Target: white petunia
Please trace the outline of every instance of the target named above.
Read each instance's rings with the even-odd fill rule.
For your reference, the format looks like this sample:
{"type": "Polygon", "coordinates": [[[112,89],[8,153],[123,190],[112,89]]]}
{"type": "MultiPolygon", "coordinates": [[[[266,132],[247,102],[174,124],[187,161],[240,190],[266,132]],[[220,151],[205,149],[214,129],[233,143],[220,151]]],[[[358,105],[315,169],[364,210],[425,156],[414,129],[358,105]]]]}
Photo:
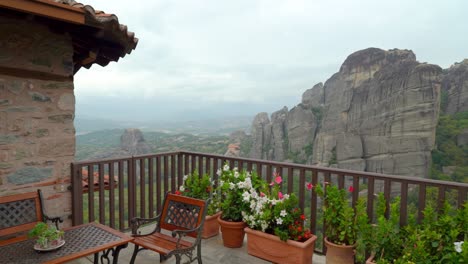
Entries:
{"type": "Polygon", "coordinates": [[[281,218],[276,218],[276,222],[279,226],[280,225],[283,223],[283,219],[281,218]]]}
{"type": "Polygon", "coordinates": [[[282,210],[280,213],[281,218],[282,217],[285,217],[287,214],[286,210],[282,210]]]}
{"type": "Polygon", "coordinates": [[[216,174],[219,176],[221,176],[222,172],[222,170],[220,169],[218,169],[216,174]]]}
{"type": "Polygon", "coordinates": [[[234,183],[230,182],[229,184],[229,186],[230,184],[229,189],[233,190],[234,189],[236,185],[234,183]]]}
{"type": "Polygon", "coordinates": [[[225,171],[229,171],[229,164],[228,166],[227,164],[223,166],[223,170],[225,171]]]}
{"type": "Polygon", "coordinates": [[[245,183],[244,182],[241,182],[237,183],[237,185],[239,189],[243,189],[245,185],[245,183]]]}
{"type": "Polygon", "coordinates": [[[187,179],[189,177],[187,176],[189,175],[184,175],[183,178],[184,183],[187,179]]]}
{"type": "Polygon", "coordinates": [[[183,192],[185,191],[185,188],[182,184],[179,189],[182,193],[183,192]]]}
{"type": "Polygon", "coordinates": [[[283,197],[283,199],[289,199],[290,195],[289,197],[289,194],[284,194],[283,197]]]}
{"type": "Polygon", "coordinates": [[[247,202],[250,200],[250,194],[247,192],[245,192],[241,195],[243,196],[243,200],[247,202]]]}
{"type": "Polygon", "coordinates": [[[235,171],[234,173],[234,177],[237,178],[239,177],[239,175],[238,171],[235,171]]]}
{"type": "Polygon", "coordinates": [[[463,252],[462,251],[462,246],[464,242],[465,241],[461,241],[457,242],[454,242],[455,247],[455,251],[459,253],[463,252]]]}

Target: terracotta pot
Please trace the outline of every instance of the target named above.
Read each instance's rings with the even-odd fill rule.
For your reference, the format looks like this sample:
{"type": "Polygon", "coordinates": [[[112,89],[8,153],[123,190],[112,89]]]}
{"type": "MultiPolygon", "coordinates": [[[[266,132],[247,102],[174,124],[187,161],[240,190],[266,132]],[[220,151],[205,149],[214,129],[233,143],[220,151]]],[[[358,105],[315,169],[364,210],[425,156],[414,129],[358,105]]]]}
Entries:
{"type": "Polygon", "coordinates": [[[235,222],[225,221],[221,219],[221,216],[219,216],[218,219],[219,224],[221,228],[222,237],[223,239],[223,243],[225,247],[234,248],[238,248],[242,247],[245,234],[244,229],[246,227],[246,223],[244,222],[235,222]]]}
{"type": "Polygon", "coordinates": [[[329,242],[326,237],[325,240],[325,246],[327,247],[326,258],[326,263],[329,264],[354,264],[355,246],[356,245],[340,245],[329,242]]]}
{"type": "Polygon", "coordinates": [[[202,233],[202,238],[205,239],[215,236],[219,234],[219,224],[217,219],[221,214],[221,212],[218,212],[217,214],[211,215],[206,216],[204,225],[202,233]]]}
{"type": "Polygon", "coordinates": [[[278,236],[251,229],[246,226],[245,231],[247,235],[247,246],[248,254],[270,261],[275,263],[296,264],[294,263],[312,264],[312,259],[317,237],[314,235],[305,242],[298,242],[293,240],[281,241],[278,236]]]}

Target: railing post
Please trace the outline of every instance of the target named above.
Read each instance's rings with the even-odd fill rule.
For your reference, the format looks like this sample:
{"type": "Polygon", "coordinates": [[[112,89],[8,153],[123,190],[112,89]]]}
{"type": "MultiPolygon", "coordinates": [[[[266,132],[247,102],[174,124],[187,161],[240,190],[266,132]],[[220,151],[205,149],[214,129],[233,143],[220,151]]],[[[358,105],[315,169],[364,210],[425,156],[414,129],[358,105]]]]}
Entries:
{"type": "Polygon", "coordinates": [[[129,162],[127,170],[128,176],[128,206],[129,216],[128,221],[129,227],[131,224],[131,219],[135,217],[136,211],[135,213],[136,208],[135,185],[136,166],[135,161],[136,163],[134,156],[132,156],[129,162]]]}
{"type": "Polygon", "coordinates": [[[81,166],[77,166],[73,163],[71,163],[71,167],[72,193],[72,225],[74,226],[79,225],[83,223],[83,196],[82,179],[81,166]]]}

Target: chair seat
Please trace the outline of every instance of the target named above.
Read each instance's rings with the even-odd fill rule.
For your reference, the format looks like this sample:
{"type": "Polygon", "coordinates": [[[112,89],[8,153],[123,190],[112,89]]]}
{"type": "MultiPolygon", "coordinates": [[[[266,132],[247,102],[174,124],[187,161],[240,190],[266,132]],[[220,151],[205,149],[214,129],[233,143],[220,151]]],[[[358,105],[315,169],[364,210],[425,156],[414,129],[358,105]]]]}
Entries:
{"type": "MultiPolygon", "coordinates": [[[[172,237],[172,236],[156,232],[150,235],[138,237],[140,236],[136,236],[132,243],[157,252],[166,255],[172,251],[176,249],[177,239],[172,237]]],[[[194,244],[188,241],[181,240],[180,244],[181,248],[186,248],[190,247],[194,244]]]]}

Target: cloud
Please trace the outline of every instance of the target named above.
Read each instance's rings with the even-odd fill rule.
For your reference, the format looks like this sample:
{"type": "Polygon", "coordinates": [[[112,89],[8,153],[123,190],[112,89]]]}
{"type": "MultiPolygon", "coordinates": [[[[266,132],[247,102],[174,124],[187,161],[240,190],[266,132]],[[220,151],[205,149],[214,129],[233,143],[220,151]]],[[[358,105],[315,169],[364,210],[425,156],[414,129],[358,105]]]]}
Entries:
{"type": "MultiPolygon", "coordinates": [[[[224,1],[206,1],[142,0],[135,2],[124,0],[81,0],[86,4],[90,4],[96,9],[117,14],[120,23],[128,25],[129,31],[134,31],[140,40],[137,49],[118,62],[104,67],[94,66],[89,70],[81,69],[75,77],[75,90],[79,104],[87,98],[93,97],[111,101],[118,97],[120,104],[130,112],[146,111],[136,106],[141,102],[157,102],[164,105],[168,115],[187,105],[204,104],[203,111],[198,115],[211,115],[223,104],[228,105],[226,112],[236,105],[247,105],[252,116],[257,112],[279,109],[284,105],[291,107],[300,102],[302,93],[318,82],[323,82],[339,69],[340,65],[351,52],[370,47],[412,49],[421,61],[425,61],[446,67],[466,57],[467,35],[463,34],[468,18],[463,12],[468,9],[468,3],[462,0],[446,2],[426,0],[423,5],[419,2],[399,0],[386,1],[364,0],[360,1],[252,0],[224,1]]],[[[108,111],[102,108],[98,113],[108,111]]]]}

